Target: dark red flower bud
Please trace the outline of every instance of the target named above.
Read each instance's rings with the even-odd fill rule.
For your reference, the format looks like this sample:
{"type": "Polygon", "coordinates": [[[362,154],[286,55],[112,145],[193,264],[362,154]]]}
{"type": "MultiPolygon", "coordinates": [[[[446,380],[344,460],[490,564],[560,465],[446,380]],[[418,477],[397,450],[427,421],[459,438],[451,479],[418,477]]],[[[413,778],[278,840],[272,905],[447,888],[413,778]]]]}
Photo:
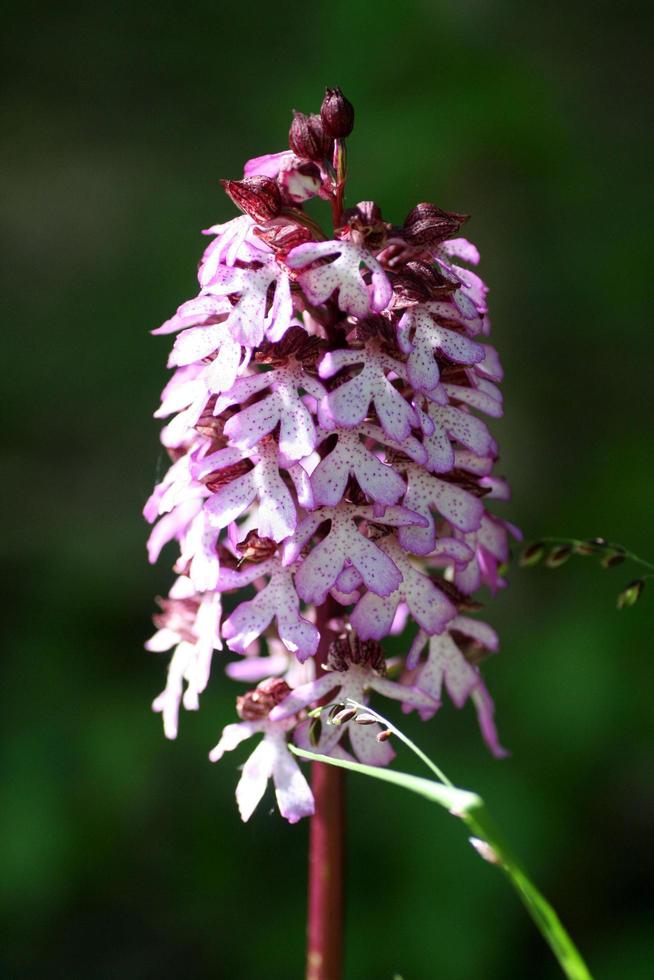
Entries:
{"type": "Polygon", "coordinates": [[[420,203],[409,212],[403,226],[405,236],[408,241],[412,243],[428,245],[435,245],[445,240],[455,234],[464,222],[468,220],[469,216],[452,212],[447,212],[430,203],[420,203]]]}
{"type": "Polygon", "coordinates": [[[327,88],[320,110],[320,115],[325,133],[332,138],[343,138],[349,136],[353,129],[354,123],[354,107],[345,97],[340,88],[327,88]]]}
{"type": "Polygon", "coordinates": [[[404,270],[415,282],[419,286],[425,291],[427,298],[436,300],[445,299],[458,287],[459,283],[445,276],[437,265],[419,260],[414,260],[407,263],[404,270]]]}
{"type": "Polygon", "coordinates": [[[289,132],[289,147],[298,157],[316,162],[321,162],[326,158],[329,152],[330,139],[326,136],[320,116],[316,115],[306,115],[296,111],[289,132]]]}
{"type": "Polygon", "coordinates": [[[245,178],[239,181],[233,180],[221,180],[221,184],[229,197],[240,210],[251,217],[256,223],[266,223],[279,215],[282,207],[282,201],[280,191],[276,181],[272,178],[260,175],[245,178]]]}
{"type": "Polygon", "coordinates": [[[255,689],[236,699],[236,707],[239,717],[247,721],[257,721],[265,719],[273,708],[283,700],[292,690],[286,682],[278,678],[270,678],[260,683],[255,689]]]}

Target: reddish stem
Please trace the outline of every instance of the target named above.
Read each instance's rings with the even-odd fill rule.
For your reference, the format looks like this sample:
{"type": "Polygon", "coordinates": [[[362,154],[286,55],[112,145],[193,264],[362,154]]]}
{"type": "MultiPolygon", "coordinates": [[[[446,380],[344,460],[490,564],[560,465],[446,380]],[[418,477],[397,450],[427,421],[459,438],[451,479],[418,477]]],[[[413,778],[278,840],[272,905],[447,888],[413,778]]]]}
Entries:
{"type": "Polygon", "coordinates": [[[346,147],[345,140],[341,139],[335,141],[334,145],[333,166],[336,176],[333,188],[332,205],[332,216],[334,231],[342,226],[344,197],[347,172],[346,155],[346,147]]]}
{"type": "MultiPolygon", "coordinates": [[[[312,787],[315,803],[315,811],[310,823],[306,980],[340,980],[342,973],[344,819],[344,774],[341,769],[320,763],[312,763],[312,787]]],[[[316,660],[320,672],[333,636],[327,624],[333,609],[329,600],[318,612],[317,624],[322,636],[316,660]]]]}

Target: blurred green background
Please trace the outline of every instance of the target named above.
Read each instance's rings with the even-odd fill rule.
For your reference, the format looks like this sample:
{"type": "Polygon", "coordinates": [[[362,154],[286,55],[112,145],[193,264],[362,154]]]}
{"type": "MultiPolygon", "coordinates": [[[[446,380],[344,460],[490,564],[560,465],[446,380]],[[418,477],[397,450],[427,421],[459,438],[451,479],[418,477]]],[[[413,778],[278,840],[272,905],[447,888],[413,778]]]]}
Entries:
{"type": "MultiPolygon", "coordinates": [[[[234,214],[217,178],[238,175],[245,158],[283,148],[292,107],[316,111],[325,85],[340,84],[357,107],[348,201],[373,198],[397,221],[420,199],[474,215],[468,233],[483,249],[482,273],[490,283],[495,339],[506,367],[506,418],[496,426],[515,500],[502,508],[533,538],[543,534],[604,535],[654,557],[650,306],[651,130],[647,127],[650,26],[647,5],[466,0],[406,4],[339,0],[309,4],[114,3],[10,3],[3,16],[3,225],[6,238],[2,486],[8,502],[1,543],[4,578],[3,710],[0,898],[4,926],[0,966],[2,977],[146,980],[300,977],[303,969],[306,824],[291,828],[265,805],[243,826],[232,796],[247,746],[214,768],[205,757],[231,713],[237,686],[216,672],[199,714],[183,716],[179,741],[167,744],[148,703],[163,685],[166,657],[144,652],[154,594],[168,589],[170,572],[146,565],[141,507],[162,463],[152,414],[163,383],[168,342],[147,334],[193,292],[202,228],[234,214]]],[[[479,738],[473,713],[446,706],[428,727],[411,720],[407,727],[457,782],[482,792],[515,847],[559,910],[599,978],[646,979],[654,974],[651,923],[653,846],[651,643],[654,595],[624,614],[615,611],[615,595],[633,573],[577,559],[558,571],[513,569],[510,589],[488,605],[487,616],[502,632],[503,652],[486,666],[510,760],[494,762],[479,738]]],[[[349,787],[347,978],[554,979],[558,970],[505,881],[474,854],[457,824],[421,800],[355,777],[349,787]]]]}

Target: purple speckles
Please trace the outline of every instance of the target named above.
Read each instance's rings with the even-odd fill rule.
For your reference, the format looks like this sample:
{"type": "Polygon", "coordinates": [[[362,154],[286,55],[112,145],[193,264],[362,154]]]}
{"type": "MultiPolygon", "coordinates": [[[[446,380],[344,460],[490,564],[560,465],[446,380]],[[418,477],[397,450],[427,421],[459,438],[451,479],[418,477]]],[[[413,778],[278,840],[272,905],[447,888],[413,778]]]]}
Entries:
{"type": "Polygon", "coordinates": [[[379,312],[385,309],[392,297],[392,288],[382,266],[370,252],[355,245],[340,241],[301,244],[291,251],[287,259],[288,266],[292,269],[302,269],[298,277],[301,286],[312,303],[321,304],[337,291],[339,308],[352,316],[364,317],[371,311],[379,312]],[[362,274],[362,268],[371,272],[371,287],[365,284],[362,274]],[[316,260],[327,259],[327,264],[312,265],[316,260]]]}

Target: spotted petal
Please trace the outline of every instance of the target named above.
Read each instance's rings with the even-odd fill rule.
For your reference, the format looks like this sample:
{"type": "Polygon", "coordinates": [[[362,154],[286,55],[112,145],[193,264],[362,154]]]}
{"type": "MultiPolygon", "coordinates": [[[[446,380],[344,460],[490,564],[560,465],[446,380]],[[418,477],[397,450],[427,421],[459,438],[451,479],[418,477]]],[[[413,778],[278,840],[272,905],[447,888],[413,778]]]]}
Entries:
{"type": "Polygon", "coordinates": [[[394,591],[386,595],[376,595],[370,590],[360,599],[351,617],[351,624],[362,639],[380,639],[390,633],[396,611],[401,602],[406,602],[413,617],[428,634],[440,633],[456,613],[456,609],[444,593],[439,590],[428,577],[415,569],[393,535],[378,541],[378,547],[390,557],[401,575],[401,581],[394,591]]]}
{"type": "Polygon", "coordinates": [[[293,269],[305,269],[298,276],[299,282],[310,301],[316,304],[324,303],[333,293],[337,292],[339,307],[345,312],[358,317],[364,317],[372,310],[378,312],[386,308],[392,297],[392,288],[384,270],[371,253],[351,243],[339,241],[328,241],[317,243],[304,243],[293,249],[287,257],[287,265],[293,269]],[[367,286],[362,277],[362,266],[372,272],[372,287],[367,286]],[[326,264],[312,265],[316,260],[333,259],[326,264]]]}

